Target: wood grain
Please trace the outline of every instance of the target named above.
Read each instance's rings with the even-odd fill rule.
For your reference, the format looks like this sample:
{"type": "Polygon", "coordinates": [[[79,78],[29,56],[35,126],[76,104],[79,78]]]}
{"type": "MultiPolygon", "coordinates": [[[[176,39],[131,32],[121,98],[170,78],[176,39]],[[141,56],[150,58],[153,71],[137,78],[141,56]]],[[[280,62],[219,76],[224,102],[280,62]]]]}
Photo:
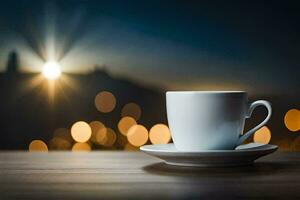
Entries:
{"type": "Polygon", "coordinates": [[[160,160],[139,152],[98,151],[90,153],[55,152],[47,153],[7,152],[0,152],[0,199],[110,199],[114,198],[125,199],[151,199],[155,198],[178,199],[200,198],[209,199],[245,199],[256,198],[265,199],[269,198],[280,199],[300,199],[300,153],[294,152],[285,153],[278,152],[258,160],[254,166],[234,168],[201,168],[171,167],[164,164],[160,160]]]}

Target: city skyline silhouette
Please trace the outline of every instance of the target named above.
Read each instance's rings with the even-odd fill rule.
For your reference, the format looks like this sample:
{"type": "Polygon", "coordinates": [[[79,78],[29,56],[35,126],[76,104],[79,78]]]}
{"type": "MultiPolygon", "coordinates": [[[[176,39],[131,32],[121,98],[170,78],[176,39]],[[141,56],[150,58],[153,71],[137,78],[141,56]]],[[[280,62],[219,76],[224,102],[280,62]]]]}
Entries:
{"type": "MultiPolygon", "coordinates": [[[[1,113],[5,113],[0,118],[2,125],[0,130],[2,139],[0,145],[0,149],[27,149],[30,142],[35,139],[42,139],[49,145],[55,131],[60,128],[70,129],[73,123],[82,120],[87,122],[98,121],[102,122],[116,132],[118,137],[122,137],[118,129],[118,123],[122,118],[121,113],[122,107],[129,103],[134,103],[141,107],[141,117],[137,122],[143,125],[149,130],[156,124],[162,123],[167,125],[164,89],[146,87],[125,78],[115,78],[110,75],[108,67],[95,65],[93,72],[86,74],[63,74],[72,86],[65,84],[62,77],[55,81],[54,93],[49,96],[49,82],[46,78],[33,87],[24,87],[32,84],[31,83],[35,77],[42,76],[38,73],[19,73],[17,69],[19,57],[15,50],[8,54],[7,71],[0,74],[0,91],[3,95],[2,102],[0,106],[1,113]],[[104,91],[110,92],[115,96],[117,103],[115,109],[110,113],[102,113],[98,111],[94,104],[96,95],[104,91]]],[[[290,108],[297,107],[297,98],[287,99],[285,97],[265,95],[254,95],[250,94],[250,101],[260,98],[269,100],[273,105],[274,113],[268,126],[272,134],[271,142],[278,144],[280,148],[290,150],[299,148],[295,143],[298,141],[297,134],[292,133],[285,127],[283,119],[285,114],[290,108]]],[[[258,123],[265,116],[265,110],[258,108],[254,115],[258,117],[246,121],[246,130],[258,123]]],[[[116,144],[110,148],[122,149],[124,146],[116,144]]],[[[105,148],[98,145],[94,145],[93,149],[105,148]]],[[[249,143],[254,139],[251,137],[248,141],[249,143]]]]}

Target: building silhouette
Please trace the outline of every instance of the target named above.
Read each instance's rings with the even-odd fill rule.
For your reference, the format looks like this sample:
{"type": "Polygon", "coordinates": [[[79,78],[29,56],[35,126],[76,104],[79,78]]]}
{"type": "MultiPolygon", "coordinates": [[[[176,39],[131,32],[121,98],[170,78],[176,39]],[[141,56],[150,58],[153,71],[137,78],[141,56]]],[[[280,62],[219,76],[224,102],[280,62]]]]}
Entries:
{"type": "Polygon", "coordinates": [[[8,74],[17,74],[19,71],[19,58],[18,53],[14,50],[9,53],[8,58],[7,64],[6,71],[8,74]]]}

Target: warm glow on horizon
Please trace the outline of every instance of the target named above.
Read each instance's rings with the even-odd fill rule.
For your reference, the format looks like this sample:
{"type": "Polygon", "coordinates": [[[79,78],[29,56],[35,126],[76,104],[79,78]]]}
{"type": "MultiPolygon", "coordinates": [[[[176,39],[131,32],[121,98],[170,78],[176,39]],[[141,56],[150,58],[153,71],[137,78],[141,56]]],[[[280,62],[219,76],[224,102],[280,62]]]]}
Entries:
{"type": "Polygon", "coordinates": [[[50,61],[45,63],[42,70],[42,74],[49,80],[54,80],[60,77],[61,73],[61,68],[59,64],[59,63],[52,61],[50,61]]]}
{"type": "Polygon", "coordinates": [[[57,103],[56,99],[61,99],[68,100],[69,96],[67,95],[70,91],[74,91],[77,87],[78,89],[78,84],[74,78],[75,77],[69,76],[71,75],[65,74],[61,75],[59,79],[55,80],[50,80],[46,78],[45,77],[41,72],[40,74],[34,75],[29,79],[28,78],[28,83],[23,85],[24,91],[24,92],[28,93],[39,90],[41,94],[47,97],[48,103],[52,106],[56,101],[57,103]]]}
{"type": "Polygon", "coordinates": [[[254,142],[264,144],[268,144],[270,142],[271,138],[271,133],[270,129],[266,126],[264,126],[257,131],[255,133],[253,138],[254,142]]]}
{"type": "Polygon", "coordinates": [[[87,123],[83,121],[79,121],[75,123],[74,123],[71,129],[71,133],[72,137],[76,142],[80,142],[82,143],[87,142],[90,138],[92,134],[92,132],[91,128],[88,123],[87,123]]]}
{"type": "Polygon", "coordinates": [[[284,122],[286,127],[291,131],[295,132],[300,130],[300,111],[296,109],[290,109],[286,114],[284,118],[284,122]]]}

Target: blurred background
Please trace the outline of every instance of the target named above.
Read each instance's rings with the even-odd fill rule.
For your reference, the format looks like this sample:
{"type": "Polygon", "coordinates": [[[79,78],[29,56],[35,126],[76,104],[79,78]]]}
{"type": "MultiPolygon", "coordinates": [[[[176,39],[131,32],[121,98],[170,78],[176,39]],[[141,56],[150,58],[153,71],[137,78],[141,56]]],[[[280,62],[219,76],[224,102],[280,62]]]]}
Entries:
{"type": "MultiPolygon", "coordinates": [[[[172,142],[166,116],[165,99],[165,90],[244,90],[249,92],[249,100],[266,99],[273,104],[273,115],[269,123],[258,131],[246,142],[275,143],[283,151],[300,151],[300,37],[300,5],[298,1],[160,1],[121,1],[65,0],[61,1],[25,0],[2,0],[0,8],[0,150],[11,150],[49,151],[56,150],[88,151],[95,150],[138,150],[139,146],[146,144],[163,144],[172,142]]],[[[246,121],[246,131],[260,122],[266,115],[264,108],[256,108],[252,118],[246,121]]]]}

